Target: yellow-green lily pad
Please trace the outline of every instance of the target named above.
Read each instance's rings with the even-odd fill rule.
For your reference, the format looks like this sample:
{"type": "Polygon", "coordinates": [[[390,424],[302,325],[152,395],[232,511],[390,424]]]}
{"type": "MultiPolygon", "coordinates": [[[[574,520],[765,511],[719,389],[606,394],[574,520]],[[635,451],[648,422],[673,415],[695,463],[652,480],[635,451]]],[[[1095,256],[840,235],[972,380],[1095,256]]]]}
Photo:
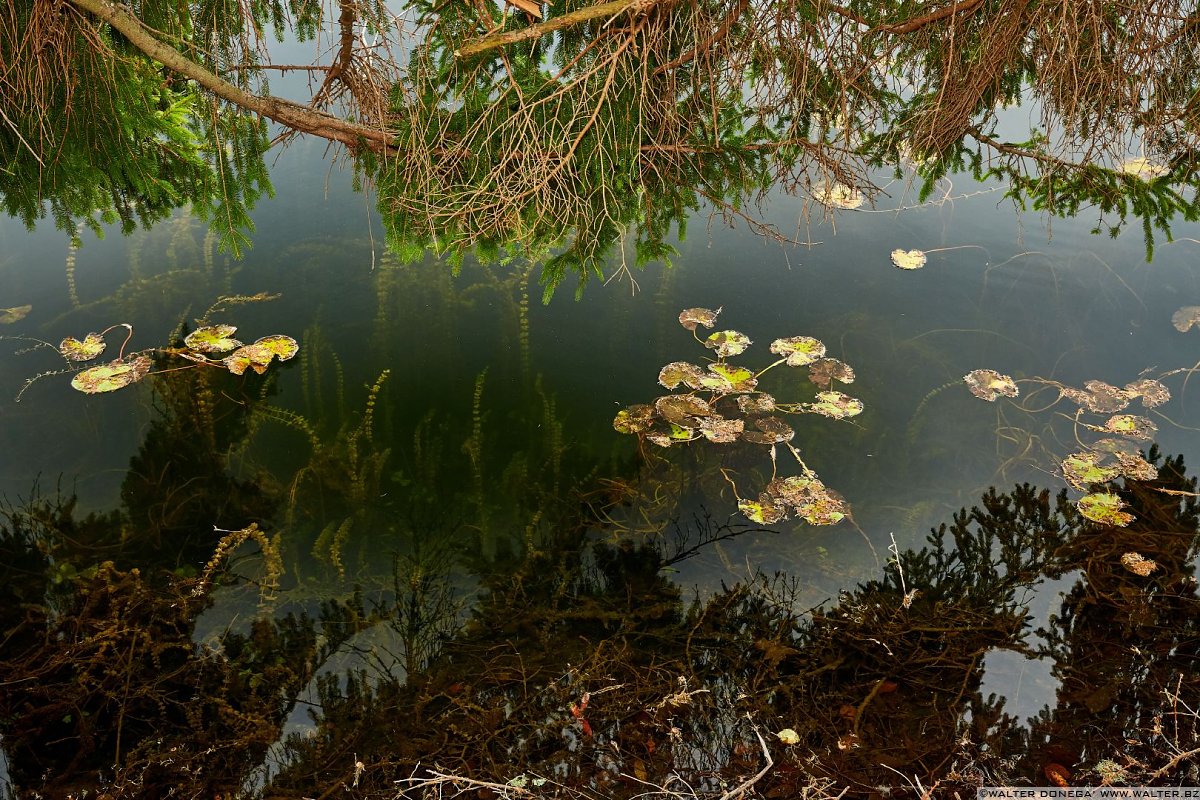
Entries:
{"type": "Polygon", "coordinates": [[[145,355],[136,355],[80,371],[72,377],[71,386],[78,391],[89,394],[103,393],[116,391],[140,380],[148,374],[152,365],[150,357],[145,355]]]}
{"type": "Polygon", "coordinates": [[[786,509],[774,504],[764,496],[760,496],[760,501],[745,499],[739,499],[738,503],[739,511],[753,522],[760,524],[774,524],[786,518],[787,514],[786,509]]]}
{"type": "Polygon", "coordinates": [[[819,183],[813,185],[813,198],[824,205],[840,209],[851,210],[859,208],[865,203],[865,197],[861,191],[837,182],[831,184],[819,183]]]}
{"type": "Polygon", "coordinates": [[[1104,424],[1102,430],[1135,439],[1148,440],[1152,439],[1157,430],[1155,423],[1149,419],[1134,415],[1121,414],[1110,417],[1104,424]]]}
{"type": "Polygon", "coordinates": [[[208,354],[225,353],[240,347],[243,343],[230,337],[238,330],[235,326],[220,324],[200,327],[188,334],[184,339],[184,344],[194,351],[208,354]]]}
{"type": "Polygon", "coordinates": [[[891,252],[891,259],[893,263],[897,268],[905,270],[914,270],[919,269],[925,266],[927,262],[927,258],[926,253],[918,249],[906,250],[900,249],[896,249],[891,252]]]}
{"type": "Polygon", "coordinates": [[[259,338],[253,345],[265,348],[271,352],[281,361],[288,361],[298,353],[299,345],[295,339],[287,335],[277,334],[259,338]]]}
{"type": "Polygon", "coordinates": [[[726,330],[710,334],[705,341],[705,346],[716,351],[718,357],[724,358],[741,354],[753,343],[745,334],[732,330],[726,330]]]}
{"type": "Polygon", "coordinates": [[[811,364],[824,356],[826,352],[826,346],[820,340],[806,336],[793,337],[777,339],[770,346],[770,352],[785,357],[788,366],[805,366],[811,364]]]}
{"type": "Polygon", "coordinates": [[[1062,461],[1061,466],[1064,478],[1074,488],[1085,491],[1089,485],[1108,482],[1122,473],[1120,467],[1114,464],[1108,464],[1102,463],[1109,457],[1105,454],[1086,452],[1081,452],[1070,455],[1062,461]]]}
{"type": "Polygon", "coordinates": [[[69,336],[62,340],[58,349],[61,355],[68,360],[79,362],[91,360],[101,355],[106,348],[106,344],[100,334],[92,332],[86,335],[82,341],[69,336]]]}
{"type": "Polygon", "coordinates": [[[1087,519],[1100,523],[1123,527],[1134,519],[1133,515],[1121,510],[1126,505],[1119,496],[1113,493],[1102,492],[1085,495],[1077,501],[1076,505],[1081,514],[1087,519]]]}
{"type": "Polygon", "coordinates": [[[709,374],[701,377],[700,382],[702,388],[720,392],[738,392],[753,391],[757,384],[757,380],[753,372],[745,368],[722,363],[715,363],[708,366],[709,374]]]}

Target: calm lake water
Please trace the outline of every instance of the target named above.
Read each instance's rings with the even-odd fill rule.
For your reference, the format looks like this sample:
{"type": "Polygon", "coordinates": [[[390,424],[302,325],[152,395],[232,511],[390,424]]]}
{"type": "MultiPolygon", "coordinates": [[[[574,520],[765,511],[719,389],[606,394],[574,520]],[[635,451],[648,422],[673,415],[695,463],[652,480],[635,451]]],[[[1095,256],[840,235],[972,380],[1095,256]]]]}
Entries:
{"type": "MultiPolygon", "coordinates": [[[[364,622],[279,707],[278,735],[301,742],[245,770],[243,786],[305,787],[290,765],[304,742],[327,742],[314,676],[365,668],[401,682],[425,671],[458,628],[513,623],[497,641],[522,641],[516,629],[550,625],[534,600],[491,610],[507,576],[558,574],[560,561],[586,544],[608,548],[580,557],[605,576],[605,592],[641,598],[636,571],[603,560],[647,545],[657,554],[648,577],[682,614],[759,574],[789,588],[771,596],[805,621],[811,608],[868,618],[862,587],[875,580],[929,595],[928,615],[977,631],[953,604],[992,585],[974,573],[990,558],[960,563],[954,589],[921,582],[934,580],[893,553],[924,547],[930,529],[1024,481],[1054,493],[1066,488],[1059,462],[1101,436],[1105,415],[1077,415],[1050,383],[1121,385],[1200,363],[1200,333],[1178,331],[1171,315],[1182,307],[1200,305],[1200,226],[1181,224],[1146,262],[1140,229],[1112,239],[1089,234],[1092,217],[1054,222],[1015,212],[1000,193],[962,180],[918,204],[914,187],[895,181],[873,206],[825,217],[798,199],[778,197],[763,211],[784,235],[812,246],[779,245],[738,226],[697,219],[669,269],[660,264],[591,284],[575,300],[566,284],[547,306],[535,272],[523,264],[467,265],[457,277],[442,262],[400,265],[387,252],[372,204],[322,159],[323,147],[302,143],[278,156],[274,198],[259,205],[252,249],[238,262],[217,251],[202,222],[186,215],[129,237],[83,234],[83,247],[46,225],[29,233],[14,221],[0,222],[0,307],[33,306],[26,317],[0,327],[0,492],[19,508],[33,498],[78,498],[72,517],[121,513],[92,540],[62,535],[46,562],[52,589],[94,575],[98,563],[187,579],[202,573],[222,533],[257,523],[278,545],[282,573],[273,592],[259,591],[266,570],[252,543],[232,553],[231,575],[197,616],[189,636],[219,646],[226,632],[248,633],[253,618],[321,614],[324,603],[362,598],[388,625],[364,622]],[[852,518],[828,527],[796,520],[756,527],[737,512],[737,494],[753,499],[772,476],[766,448],[706,443],[643,449],[613,428],[614,414],[630,404],[654,402],[660,366],[710,356],[676,317],[686,307],[722,308],[716,328],[740,330],[755,343],[736,360],[761,368],[774,338],[810,335],[855,369],[855,382],[838,388],[863,401],[862,415],[842,421],[807,414],[790,417],[803,461],[848,502],[852,518]],[[178,368],[111,395],[83,396],[64,372],[22,384],[42,372],[65,369],[53,348],[28,348],[124,323],[133,327],[127,351],[166,346],[222,295],[278,295],[268,302],[235,304],[213,315],[245,340],[286,333],[301,342],[300,356],[241,378],[166,358],[155,370],[178,368]],[[986,367],[1016,378],[1022,395],[989,403],[971,396],[962,376],[986,367]],[[925,268],[907,272],[892,266],[893,248],[926,250],[925,268]],[[422,626],[405,623],[404,597],[429,613],[422,626]]],[[[1032,571],[1010,601],[1030,616],[1023,645],[1000,638],[969,646],[960,672],[906,681],[901,666],[887,667],[903,639],[863,634],[856,654],[911,692],[906,704],[962,725],[987,726],[980,710],[954,711],[962,697],[997,693],[1026,737],[1014,775],[1041,786],[1047,762],[1094,772],[1102,754],[1092,744],[1054,751],[1054,736],[1038,728],[1071,704],[1109,714],[1104,698],[1052,655],[1063,633],[1037,631],[1068,614],[1063,601],[1096,566],[1055,553],[1056,567],[1032,571]]],[[[864,696],[878,706],[894,690],[859,675],[844,704],[837,690],[808,688],[842,728],[803,727],[780,715],[757,718],[767,730],[793,727],[815,752],[881,745],[868,742],[864,696]]],[[[1156,444],[1166,456],[1200,453],[1200,383],[1188,385],[1186,371],[1163,378],[1173,396],[1164,406],[1125,409],[1157,424],[1156,444]]],[[[366,785],[377,756],[360,740],[326,752],[329,762],[310,779],[366,785]]],[[[1195,568],[1187,514],[1171,536],[1186,538],[1156,592],[1173,588],[1192,626],[1195,568]]],[[[591,662],[563,664],[557,682],[600,699],[604,687],[630,685],[631,677],[608,665],[583,680],[591,662]]],[[[947,774],[949,761],[914,753],[920,734],[908,733],[908,755],[873,760],[929,782],[947,774]]],[[[780,367],[762,378],[780,401],[807,402],[817,390],[802,370],[780,367]]],[[[1194,661],[1194,632],[1162,658],[1185,660],[1121,673],[1119,682],[1170,678],[1171,669],[1194,661]]],[[[27,781],[75,763],[51,752],[72,735],[46,743],[46,763],[19,768],[27,781]]],[[[630,728],[629,720],[604,730],[602,711],[564,753],[630,728]]],[[[864,792],[869,781],[844,764],[820,774],[864,792]]],[[[466,678],[445,681],[432,696],[455,704],[466,678]]],[[[646,768],[595,759],[598,770],[644,777],[646,768]]],[[[775,667],[795,657],[750,640],[775,667]]],[[[790,454],[779,451],[780,474],[797,471],[790,454]]],[[[129,752],[132,733],[115,734],[117,753],[129,752]]],[[[584,597],[588,592],[564,581],[561,596],[584,597]]]]}

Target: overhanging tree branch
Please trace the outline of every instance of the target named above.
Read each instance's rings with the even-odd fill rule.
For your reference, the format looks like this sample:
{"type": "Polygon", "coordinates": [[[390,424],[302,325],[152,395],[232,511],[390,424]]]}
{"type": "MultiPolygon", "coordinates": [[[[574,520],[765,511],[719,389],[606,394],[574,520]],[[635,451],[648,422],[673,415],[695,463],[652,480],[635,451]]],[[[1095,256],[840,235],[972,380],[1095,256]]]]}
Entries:
{"type": "Polygon", "coordinates": [[[548,33],[598,18],[615,16],[642,1],[640,0],[612,0],[608,2],[586,7],[519,30],[496,33],[468,41],[453,54],[459,58],[466,58],[505,45],[538,38],[548,33]]]}
{"type": "Polygon", "coordinates": [[[392,137],[387,131],[356,124],[278,97],[250,93],[225,80],[203,66],[189,59],[177,50],[154,36],[124,7],[105,0],[68,0],[76,7],[108,23],[144,54],[172,70],[192,80],[221,99],[292,129],[344,144],[352,148],[367,147],[378,152],[392,148],[392,137]]]}

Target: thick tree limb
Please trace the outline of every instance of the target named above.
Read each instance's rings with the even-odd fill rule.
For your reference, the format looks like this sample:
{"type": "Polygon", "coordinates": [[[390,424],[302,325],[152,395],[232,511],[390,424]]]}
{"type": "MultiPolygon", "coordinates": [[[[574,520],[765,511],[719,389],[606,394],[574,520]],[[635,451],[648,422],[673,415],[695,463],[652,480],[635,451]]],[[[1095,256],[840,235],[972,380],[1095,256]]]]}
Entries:
{"type": "Polygon", "coordinates": [[[642,0],[611,0],[608,2],[586,7],[519,30],[490,34],[467,42],[453,54],[458,58],[466,58],[505,45],[538,38],[548,33],[594,19],[616,16],[642,0]]]}
{"type": "Polygon", "coordinates": [[[272,120],[288,128],[344,144],[352,148],[366,147],[383,152],[391,147],[392,137],[387,131],[356,124],[278,97],[250,93],[229,82],[155,37],[124,7],[105,0],[68,0],[72,5],[105,21],[143,53],[171,70],[191,79],[223,100],[272,120]]]}

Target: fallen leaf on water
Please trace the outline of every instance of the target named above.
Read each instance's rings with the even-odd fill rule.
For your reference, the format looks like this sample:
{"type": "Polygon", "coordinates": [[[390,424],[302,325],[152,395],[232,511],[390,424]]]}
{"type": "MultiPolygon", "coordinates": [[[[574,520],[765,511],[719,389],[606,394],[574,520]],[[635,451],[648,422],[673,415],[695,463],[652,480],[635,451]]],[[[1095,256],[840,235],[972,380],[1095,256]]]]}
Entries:
{"type": "Polygon", "coordinates": [[[776,735],[783,744],[790,745],[799,744],[800,738],[797,732],[790,728],[786,728],[779,731],[776,735]]]}

